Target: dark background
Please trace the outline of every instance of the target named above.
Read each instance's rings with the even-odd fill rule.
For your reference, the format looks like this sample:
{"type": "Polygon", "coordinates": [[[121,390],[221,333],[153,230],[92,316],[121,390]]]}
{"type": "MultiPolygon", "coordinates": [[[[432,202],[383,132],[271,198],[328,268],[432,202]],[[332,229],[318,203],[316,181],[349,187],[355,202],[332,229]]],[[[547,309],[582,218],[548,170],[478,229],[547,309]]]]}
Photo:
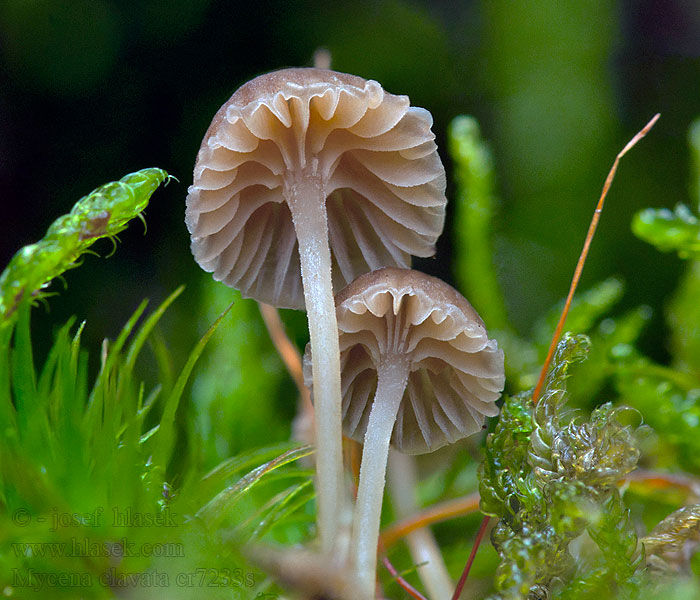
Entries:
{"type": "MultiPolygon", "coordinates": [[[[20,246],[40,239],[51,222],[96,186],[144,167],[161,166],[180,180],[156,192],[146,213],[148,233],[136,222],[123,234],[116,255],[108,260],[88,256],[85,267],[66,274],[68,290],[50,301],[51,314],[36,310],[38,323],[59,323],[72,313],[91,322],[88,340],[113,335],[145,295],[159,301],[182,282],[190,284],[170,326],[186,340],[194,339],[193,314],[200,271],[190,255],[184,219],[184,200],[201,139],[215,111],[238,86],[259,73],[283,67],[310,65],[315,48],[329,48],[335,69],[378,80],[390,93],[404,94],[433,113],[441,153],[446,163],[445,132],[450,119],[459,114],[476,115],[495,154],[500,198],[496,223],[496,259],[512,322],[526,334],[535,318],[565,294],[599,191],[616,152],[658,111],[663,116],[653,131],[623,162],[613,187],[583,280],[583,287],[615,273],[627,282],[622,309],[644,303],[652,305],[657,316],[644,342],[655,356],[664,358],[663,303],[684,265],[675,257],[660,254],[631,235],[628,223],[639,208],[699,202],[688,195],[689,165],[686,137],[689,123],[700,114],[700,4],[699,0],[594,2],[528,1],[467,2],[388,0],[342,2],[261,0],[253,2],[202,0],[1,0],[0,9],[0,268],[20,246]]],[[[422,268],[450,279],[450,219],[436,259],[419,263],[422,268]]],[[[112,247],[106,241],[96,249],[104,256],[112,247]]]]}

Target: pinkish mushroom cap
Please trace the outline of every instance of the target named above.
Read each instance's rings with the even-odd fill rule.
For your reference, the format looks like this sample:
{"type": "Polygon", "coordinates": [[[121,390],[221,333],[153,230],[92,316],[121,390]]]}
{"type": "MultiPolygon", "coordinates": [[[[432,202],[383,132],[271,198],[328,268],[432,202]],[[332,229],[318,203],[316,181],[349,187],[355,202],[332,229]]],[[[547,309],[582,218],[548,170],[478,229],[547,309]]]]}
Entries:
{"type": "Polygon", "coordinates": [[[240,87],[216,114],[201,144],[187,201],[186,223],[191,234],[193,255],[201,267],[244,295],[280,307],[305,308],[295,227],[288,203],[291,189],[306,177],[317,180],[325,198],[334,290],[341,289],[360,274],[387,265],[408,267],[411,255],[423,257],[434,254],[434,244],[444,225],[445,173],[436,150],[430,112],[409,105],[409,98],[386,93],[377,82],[322,69],[294,68],[262,75],[240,87]]]}
{"type": "Polygon", "coordinates": [[[378,365],[392,356],[406,356],[410,362],[408,379],[391,437],[392,446],[405,453],[418,454],[429,452],[479,431],[486,417],[499,414],[496,404],[504,385],[504,357],[495,340],[489,339],[482,320],[468,301],[453,288],[439,279],[411,270],[387,267],[361,276],[336,296],[336,313],[340,334],[343,424],[344,434],[363,443],[377,384],[378,365]]]}

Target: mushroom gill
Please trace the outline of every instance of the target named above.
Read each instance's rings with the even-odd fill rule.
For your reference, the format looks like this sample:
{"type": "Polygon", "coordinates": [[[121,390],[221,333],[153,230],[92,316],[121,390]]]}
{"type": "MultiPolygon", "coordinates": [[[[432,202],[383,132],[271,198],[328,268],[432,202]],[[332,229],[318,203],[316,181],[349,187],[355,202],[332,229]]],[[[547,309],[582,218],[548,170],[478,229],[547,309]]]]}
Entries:
{"type": "Polygon", "coordinates": [[[280,307],[304,309],[297,236],[288,200],[292,189],[303,177],[319,180],[326,205],[334,289],[341,289],[362,273],[388,265],[408,267],[411,255],[425,257],[433,254],[435,241],[443,229],[445,174],[436,150],[430,112],[409,105],[408,97],[389,94],[375,81],[319,69],[286,69],[258,77],[240,88],[217,112],[202,143],[187,200],[186,223],[191,234],[193,255],[203,268],[244,295],[280,307]]]}

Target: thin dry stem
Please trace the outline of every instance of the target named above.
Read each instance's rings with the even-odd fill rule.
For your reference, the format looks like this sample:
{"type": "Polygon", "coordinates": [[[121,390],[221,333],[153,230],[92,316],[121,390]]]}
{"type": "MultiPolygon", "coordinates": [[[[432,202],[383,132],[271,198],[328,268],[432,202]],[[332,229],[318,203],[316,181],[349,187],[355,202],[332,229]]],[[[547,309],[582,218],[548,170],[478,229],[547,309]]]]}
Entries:
{"type": "Polygon", "coordinates": [[[586,261],[589,249],[601,215],[605,199],[612,183],[620,160],[634,145],[646,135],[660,117],[658,112],[647,124],[644,128],[637,133],[617,155],[605,181],[604,186],[593,216],[585,240],[584,245],[578,260],[565,305],[552,338],[545,361],[541,370],[539,378],[533,394],[533,405],[539,399],[546,375],[552,359],[554,351],[561,335],[568,312],[584,266],[586,261]]]}
{"type": "Polygon", "coordinates": [[[389,548],[402,538],[416,530],[436,523],[477,512],[479,508],[479,493],[474,493],[463,497],[442,502],[420,511],[410,517],[397,522],[385,528],[381,535],[381,543],[385,548],[389,548]]]}
{"type": "MultiPolygon", "coordinates": [[[[452,594],[453,585],[437,542],[430,527],[422,527],[409,533],[405,541],[409,549],[412,560],[417,567],[417,573],[430,600],[442,600],[447,598],[452,594]]],[[[389,458],[388,473],[388,485],[395,513],[399,518],[406,518],[418,511],[416,493],[418,479],[416,457],[391,450],[389,458]]]]}
{"type": "Polygon", "coordinates": [[[314,68],[325,69],[331,69],[331,54],[329,50],[323,47],[319,47],[314,51],[313,58],[313,64],[314,68]]]}
{"type": "Polygon", "coordinates": [[[385,567],[398,583],[409,595],[417,600],[428,600],[423,595],[401,576],[386,556],[382,556],[382,561],[385,567]]]}
{"type": "Polygon", "coordinates": [[[479,529],[471,552],[464,570],[458,582],[454,593],[451,600],[459,600],[467,578],[474,560],[479,546],[487,530],[490,518],[486,517],[482,522],[479,529]]]}
{"type": "Polygon", "coordinates": [[[274,306],[259,302],[259,309],[273,344],[274,345],[298,390],[301,401],[300,408],[303,413],[313,419],[313,406],[308,388],[304,384],[301,354],[287,335],[278,310],[274,306]]]}

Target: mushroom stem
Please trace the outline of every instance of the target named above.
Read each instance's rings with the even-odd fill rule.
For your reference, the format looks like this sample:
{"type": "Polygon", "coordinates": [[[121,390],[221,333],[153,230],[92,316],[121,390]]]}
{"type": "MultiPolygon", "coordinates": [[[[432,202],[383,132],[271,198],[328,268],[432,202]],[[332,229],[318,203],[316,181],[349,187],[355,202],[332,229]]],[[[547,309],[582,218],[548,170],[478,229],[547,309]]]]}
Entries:
{"type": "MultiPolygon", "coordinates": [[[[422,527],[409,533],[406,539],[414,564],[419,565],[417,572],[431,600],[440,600],[450,598],[454,588],[436,541],[429,527],[422,527]]],[[[399,518],[406,518],[418,511],[415,497],[418,480],[415,457],[392,450],[390,453],[388,478],[392,502],[396,513],[399,518]]]]}
{"type": "Polygon", "coordinates": [[[337,515],[344,514],[341,408],[341,393],[338,331],[331,279],[331,258],[329,245],[325,190],[321,178],[312,176],[296,181],[288,187],[287,199],[298,240],[301,273],[310,334],[315,415],[317,494],[317,519],[322,553],[329,553],[333,551],[338,529],[337,515]]]}
{"type": "Polygon", "coordinates": [[[357,575],[359,588],[366,597],[373,598],[375,586],[377,550],[382,503],[386,479],[386,472],[390,439],[407,382],[410,364],[406,357],[394,355],[382,361],[378,369],[378,383],[365,434],[351,545],[351,555],[357,575]]]}

